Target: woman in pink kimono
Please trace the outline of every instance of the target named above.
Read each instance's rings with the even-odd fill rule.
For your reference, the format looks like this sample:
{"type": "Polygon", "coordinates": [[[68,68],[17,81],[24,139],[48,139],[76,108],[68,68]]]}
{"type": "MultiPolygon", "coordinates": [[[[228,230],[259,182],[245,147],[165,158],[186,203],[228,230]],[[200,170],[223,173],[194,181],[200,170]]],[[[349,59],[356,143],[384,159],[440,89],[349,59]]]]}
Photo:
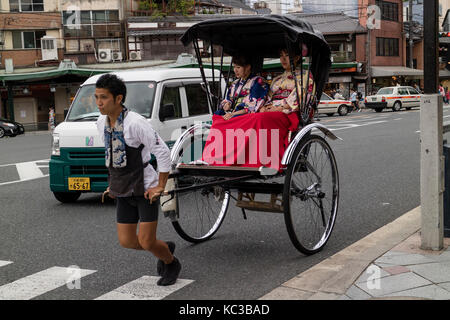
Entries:
{"type": "MultiPolygon", "coordinates": [[[[280,53],[280,61],[285,72],[273,80],[269,91],[266,105],[258,110],[260,112],[283,112],[288,114],[298,109],[298,104],[296,86],[291,70],[290,59],[287,50],[282,50],[280,53]]],[[[306,101],[306,96],[311,94],[315,91],[312,73],[308,82],[307,79],[308,70],[303,70],[303,83],[304,87],[308,84],[307,90],[303,87],[304,101],[306,101]]],[[[294,62],[296,69],[297,83],[299,88],[301,88],[301,83],[300,70],[297,66],[300,62],[301,56],[294,56],[294,62]]],[[[307,56],[307,49],[305,45],[303,48],[303,56],[307,56]]],[[[302,97],[300,93],[298,97],[302,97]]]]}

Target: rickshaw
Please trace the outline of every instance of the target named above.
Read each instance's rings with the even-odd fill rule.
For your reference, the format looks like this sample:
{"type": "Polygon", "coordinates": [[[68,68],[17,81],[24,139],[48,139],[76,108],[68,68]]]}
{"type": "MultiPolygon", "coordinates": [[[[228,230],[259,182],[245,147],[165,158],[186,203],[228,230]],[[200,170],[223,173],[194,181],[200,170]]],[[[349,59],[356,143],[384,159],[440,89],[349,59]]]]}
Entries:
{"type": "Polygon", "coordinates": [[[294,56],[303,54],[304,43],[308,49],[307,57],[301,56],[300,73],[312,74],[315,84],[315,92],[306,99],[303,88],[303,76],[300,84],[296,83],[297,100],[299,104],[298,113],[298,127],[289,132],[288,143],[278,168],[266,167],[199,165],[193,160],[200,159],[209,133],[214,124],[200,123],[189,128],[178,137],[171,151],[172,169],[166,189],[161,198],[162,211],[170,219],[177,233],[188,242],[197,243],[210,239],[218,230],[223,222],[232,199],[236,200],[236,206],[240,208],[245,219],[247,210],[279,213],[283,215],[290,240],[297,250],[306,255],[314,254],[322,249],[330,237],[336,220],[339,198],[339,181],[337,163],[333,152],[326,139],[340,139],[323,125],[313,120],[331,64],[329,47],[322,34],[314,29],[310,24],[293,15],[257,15],[245,17],[207,20],[191,26],[180,39],[185,46],[193,44],[203,79],[202,87],[206,91],[210,106],[216,107],[226,94],[221,86],[222,74],[228,84],[232,61],[227,76],[223,70],[224,53],[231,56],[240,52],[252,51],[254,64],[261,67],[264,58],[279,58],[279,49],[287,47],[295,80],[294,56]],[[220,68],[220,77],[211,83],[205,76],[200,43],[211,45],[211,68],[220,68]],[[213,46],[221,48],[220,65],[214,65],[214,53],[213,46]],[[266,201],[257,200],[261,195],[266,201]]]}

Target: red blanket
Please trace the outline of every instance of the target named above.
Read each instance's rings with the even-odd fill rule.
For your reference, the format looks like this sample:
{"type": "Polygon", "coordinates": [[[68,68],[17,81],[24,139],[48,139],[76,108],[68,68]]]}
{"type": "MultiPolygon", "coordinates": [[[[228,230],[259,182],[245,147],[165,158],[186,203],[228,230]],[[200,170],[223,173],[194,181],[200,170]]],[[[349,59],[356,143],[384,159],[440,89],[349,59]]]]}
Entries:
{"type": "Polygon", "coordinates": [[[212,127],[203,151],[202,160],[211,165],[226,166],[260,167],[261,166],[269,167],[281,170],[281,161],[288,144],[288,135],[289,131],[294,131],[298,128],[299,120],[296,113],[292,113],[288,115],[281,112],[268,112],[266,113],[253,113],[235,117],[229,120],[224,120],[222,116],[214,115],[212,127]]]}

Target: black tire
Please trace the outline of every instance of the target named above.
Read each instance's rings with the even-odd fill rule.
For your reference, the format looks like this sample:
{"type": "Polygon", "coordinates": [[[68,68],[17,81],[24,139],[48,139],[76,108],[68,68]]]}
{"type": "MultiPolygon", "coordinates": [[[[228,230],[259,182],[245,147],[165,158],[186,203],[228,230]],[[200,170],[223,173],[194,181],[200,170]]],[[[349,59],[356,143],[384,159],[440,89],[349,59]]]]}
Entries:
{"type": "Polygon", "coordinates": [[[3,138],[5,136],[5,132],[3,128],[0,128],[0,138],[3,138]]]}
{"type": "Polygon", "coordinates": [[[375,108],[374,110],[376,111],[374,112],[381,113],[383,109],[381,108],[375,108]]]}
{"type": "Polygon", "coordinates": [[[395,112],[400,111],[402,107],[401,102],[397,101],[396,101],[393,106],[392,108],[393,112],[395,112]]]}
{"type": "Polygon", "coordinates": [[[339,193],[339,179],[336,161],[331,148],[324,138],[316,135],[309,135],[300,142],[296,148],[286,174],[283,195],[284,216],[288,233],[292,243],[299,251],[307,255],[313,254],[319,251],[324,247],[330,236],[334,226],[338,209],[339,193]]]}
{"type": "Polygon", "coordinates": [[[53,192],[54,195],[57,200],[63,203],[72,203],[77,201],[81,195],[81,192],[53,192]]]}
{"type": "Polygon", "coordinates": [[[342,105],[338,108],[338,112],[340,116],[346,116],[348,113],[348,106],[346,105],[342,105]]]}
{"type": "MultiPolygon", "coordinates": [[[[184,193],[177,194],[176,199],[177,203],[176,208],[176,219],[171,222],[176,231],[183,239],[192,243],[198,243],[203,242],[209,239],[217,232],[225,218],[228,209],[230,198],[230,192],[219,187],[208,187],[184,193]]],[[[191,146],[197,143],[201,140],[203,147],[208,135],[205,131],[204,136],[191,136],[183,145],[183,147],[172,162],[176,164],[182,162],[187,163],[201,156],[201,152],[195,155],[191,159],[191,146]]],[[[185,187],[215,180],[214,176],[212,177],[180,176],[174,180],[176,188],[185,187]]],[[[194,153],[199,152],[194,146],[194,153]]]]}

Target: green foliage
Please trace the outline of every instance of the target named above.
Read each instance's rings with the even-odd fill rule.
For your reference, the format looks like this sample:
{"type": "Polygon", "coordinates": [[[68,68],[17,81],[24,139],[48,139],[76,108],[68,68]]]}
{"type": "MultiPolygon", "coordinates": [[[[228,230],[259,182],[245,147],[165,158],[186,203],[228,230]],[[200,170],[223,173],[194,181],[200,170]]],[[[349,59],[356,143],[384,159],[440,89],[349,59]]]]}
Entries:
{"type": "Polygon", "coordinates": [[[166,0],[165,5],[165,11],[162,1],[154,0],[153,1],[149,0],[140,0],[139,3],[139,10],[152,11],[152,17],[164,17],[169,14],[173,14],[177,13],[186,16],[193,13],[194,9],[195,1],[193,0],[166,0]]]}

